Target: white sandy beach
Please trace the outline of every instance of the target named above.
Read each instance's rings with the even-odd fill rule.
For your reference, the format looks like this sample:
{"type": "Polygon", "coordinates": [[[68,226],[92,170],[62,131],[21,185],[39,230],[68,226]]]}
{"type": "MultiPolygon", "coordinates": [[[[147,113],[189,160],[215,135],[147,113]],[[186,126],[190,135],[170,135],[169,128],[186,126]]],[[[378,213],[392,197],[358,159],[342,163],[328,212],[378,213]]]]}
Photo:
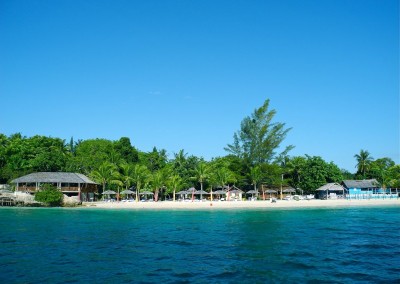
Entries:
{"type": "Polygon", "coordinates": [[[199,209],[232,209],[236,208],[245,209],[268,208],[294,208],[333,207],[345,207],[368,206],[400,206],[400,199],[371,199],[369,200],[301,200],[297,201],[293,200],[288,201],[284,200],[278,200],[274,203],[268,200],[264,201],[221,201],[189,202],[175,202],[171,201],[149,202],[87,202],[83,203],[83,207],[93,208],[116,209],[190,209],[194,210],[199,209]]]}

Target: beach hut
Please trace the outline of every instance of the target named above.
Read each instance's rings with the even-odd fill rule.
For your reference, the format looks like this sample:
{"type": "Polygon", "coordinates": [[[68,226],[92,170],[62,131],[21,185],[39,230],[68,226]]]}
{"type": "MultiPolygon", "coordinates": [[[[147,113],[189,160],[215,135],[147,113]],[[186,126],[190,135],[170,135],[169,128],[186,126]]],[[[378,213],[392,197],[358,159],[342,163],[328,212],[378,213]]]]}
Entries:
{"type": "Polygon", "coordinates": [[[265,192],[270,194],[270,199],[272,199],[272,194],[276,194],[277,192],[277,190],[269,189],[268,188],[265,192]]]}
{"type": "Polygon", "coordinates": [[[345,187],[348,192],[348,198],[353,199],[360,199],[379,198],[383,198],[385,193],[378,181],[375,179],[369,179],[367,180],[343,180],[341,184],[345,187]]]}
{"type": "Polygon", "coordinates": [[[345,188],[339,184],[337,183],[328,183],[315,190],[318,192],[319,199],[332,199],[343,198],[344,196],[345,188]]]}
{"type": "Polygon", "coordinates": [[[244,191],[234,185],[231,188],[230,192],[229,190],[230,196],[230,198],[234,198],[232,199],[236,201],[238,200],[242,200],[242,196],[244,192],[244,191]]]}
{"type": "Polygon", "coordinates": [[[33,194],[38,191],[43,184],[49,184],[54,186],[60,190],[64,194],[68,196],[77,196],[80,201],[85,201],[94,198],[94,194],[98,192],[97,183],[91,180],[86,176],[82,174],[78,173],[60,172],[36,172],[18,178],[11,181],[12,184],[15,184],[15,190],[29,193],[33,194]]]}

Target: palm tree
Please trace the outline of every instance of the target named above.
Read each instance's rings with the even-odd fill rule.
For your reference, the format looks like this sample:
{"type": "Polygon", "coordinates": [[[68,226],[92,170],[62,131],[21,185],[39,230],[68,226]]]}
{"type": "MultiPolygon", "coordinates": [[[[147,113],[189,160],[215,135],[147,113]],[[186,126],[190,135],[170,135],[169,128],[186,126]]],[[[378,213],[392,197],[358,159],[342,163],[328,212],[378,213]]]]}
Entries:
{"type": "Polygon", "coordinates": [[[213,200],[213,187],[218,187],[220,182],[217,179],[215,172],[212,172],[210,175],[209,179],[210,191],[210,198],[212,202],[213,200]]]}
{"type": "MultiPolygon", "coordinates": [[[[251,183],[254,187],[254,191],[257,191],[257,184],[262,181],[263,177],[262,171],[261,170],[259,166],[255,166],[250,169],[249,177],[251,181],[251,183]]],[[[258,195],[257,193],[256,197],[258,195]]]]}
{"type": "Polygon", "coordinates": [[[110,180],[114,170],[115,170],[114,165],[110,163],[106,162],[104,162],[97,170],[93,170],[90,174],[91,178],[98,183],[102,184],[102,188],[104,192],[106,189],[106,185],[109,181],[110,180]]]}
{"type": "Polygon", "coordinates": [[[132,174],[133,176],[133,169],[132,165],[125,163],[124,163],[120,165],[121,172],[120,174],[120,178],[122,183],[125,187],[125,190],[127,190],[131,185],[133,181],[132,174]]]}
{"type": "Polygon", "coordinates": [[[104,162],[97,170],[92,171],[90,175],[93,179],[95,181],[102,184],[103,191],[107,190],[106,189],[106,186],[108,183],[113,184],[119,184],[118,179],[118,173],[117,168],[115,165],[108,162],[104,162]]]}
{"type": "Polygon", "coordinates": [[[176,199],[175,194],[177,189],[183,186],[183,181],[181,177],[178,175],[176,174],[171,176],[170,177],[168,180],[168,184],[173,190],[173,201],[175,202],[176,199]]]}
{"type": "Polygon", "coordinates": [[[178,168],[183,167],[186,161],[187,153],[186,154],[182,148],[178,153],[174,153],[174,160],[173,162],[176,168],[178,168]]]}
{"type": "Polygon", "coordinates": [[[133,167],[132,177],[132,181],[134,185],[135,183],[136,189],[136,202],[140,201],[139,200],[139,192],[143,184],[144,185],[145,185],[149,177],[150,173],[147,167],[143,165],[136,164],[134,168],[133,167]]]}
{"type": "Polygon", "coordinates": [[[357,165],[356,166],[358,170],[359,173],[362,173],[364,179],[365,177],[365,173],[369,170],[371,162],[373,161],[373,159],[370,155],[370,153],[366,150],[360,150],[360,153],[353,156],[355,157],[357,161],[357,165]]]}
{"type": "Polygon", "coordinates": [[[117,201],[119,201],[120,197],[120,189],[123,185],[123,182],[121,180],[120,174],[117,170],[113,175],[113,177],[110,181],[110,182],[108,183],[113,184],[117,186],[117,201]]]}
{"type": "MultiPolygon", "coordinates": [[[[201,187],[201,193],[203,190],[203,184],[205,181],[205,180],[209,178],[209,168],[205,162],[200,162],[194,170],[194,176],[191,178],[199,182],[201,187]]],[[[202,201],[202,192],[200,198],[202,201]]]]}
{"type": "MultiPolygon", "coordinates": [[[[218,184],[218,185],[222,186],[222,188],[229,182],[234,182],[235,180],[235,178],[232,172],[228,169],[224,167],[220,167],[222,168],[218,168],[215,172],[215,180],[218,184]]],[[[228,189],[228,194],[229,194],[229,190],[228,189]]],[[[229,195],[228,196],[229,199],[229,195]]]]}
{"type": "Polygon", "coordinates": [[[159,170],[155,172],[150,176],[150,180],[153,190],[154,188],[154,199],[157,203],[158,200],[158,197],[159,191],[164,185],[164,176],[162,172],[162,170],[159,170]]]}

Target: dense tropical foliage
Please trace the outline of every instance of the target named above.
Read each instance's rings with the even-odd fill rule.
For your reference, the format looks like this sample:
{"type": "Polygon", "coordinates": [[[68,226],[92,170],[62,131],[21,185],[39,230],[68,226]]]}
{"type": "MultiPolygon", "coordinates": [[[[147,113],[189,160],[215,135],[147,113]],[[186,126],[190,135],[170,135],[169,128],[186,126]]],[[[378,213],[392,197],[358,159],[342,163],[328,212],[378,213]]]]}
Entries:
{"type": "Polygon", "coordinates": [[[63,196],[62,192],[55,187],[51,185],[47,184],[44,184],[41,188],[35,195],[35,201],[37,201],[43,203],[47,206],[59,206],[62,204],[63,196]]]}
{"type": "Polygon", "coordinates": [[[118,192],[129,189],[139,192],[144,190],[154,192],[155,200],[175,197],[175,192],[192,187],[208,191],[226,186],[234,185],[244,190],[260,190],[261,186],[268,188],[278,188],[282,186],[291,186],[305,193],[312,193],[319,187],[329,182],[339,182],[345,179],[366,179],[375,178],[385,187],[400,187],[400,165],[396,165],[391,159],[385,157],[374,160],[368,151],[362,150],[354,156],[356,172],[354,174],[340,169],[332,162],[327,162],[317,156],[289,156],[289,152],[294,146],[281,146],[290,128],[285,128],[285,124],[273,121],[275,110],[269,110],[269,100],[242,121],[240,131],[234,134],[234,142],[226,147],[228,155],[214,158],[210,161],[186,153],[183,149],[169,157],[166,150],[154,148],[149,152],[144,152],[135,148],[127,136],[115,141],[104,139],[75,140],[71,138],[69,142],[58,138],[40,136],[26,137],[19,133],[8,136],[0,133],[0,184],[8,183],[13,179],[34,172],[54,171],[82,173],[90,177],[99,184],[101,192],[110,189],[118,192]]]}

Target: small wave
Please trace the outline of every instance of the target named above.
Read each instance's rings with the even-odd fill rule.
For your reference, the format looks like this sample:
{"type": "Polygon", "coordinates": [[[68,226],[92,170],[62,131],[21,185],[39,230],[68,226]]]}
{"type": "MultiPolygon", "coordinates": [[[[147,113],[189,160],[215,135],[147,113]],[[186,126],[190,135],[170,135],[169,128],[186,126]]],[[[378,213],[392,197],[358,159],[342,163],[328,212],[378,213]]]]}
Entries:
{"type": "Polygon", "coordinates": [[[174,273],[173,276],[181,279],[188,279],[193,277],[193,274],[187,272],[184,272],[180,273],[174,273]]]}
{"type": "Polygon", "coordinates": [[[379,280],[377,279],[372,279],[375,278],[371,275],[366,273],[356,272],[339,272],[341,271],[332,274],[336,278],[341,279],[345,279],[358,282],[362,281],[373,282],[379,282],[379,280]]]}
{"type": "Polygon", "coordinates": [[[289,257],[314,257],[314,254],[311,253],[306,251],[296,251],[291,253],[290,252],[289,257]]]}
{"type": "Polygon", "coordinates": [[[304,270],[311,269],[315,269],[316,267],[315,265],[311,265],[303,262],[298,262],[290,261],[286,263],[283,265],[287,265],[294,269],[299,269],[304,270]]]}
{"type": "Polygon", "coordinates": [[[170,244],[173,245],[183,246],[187,247],[188,246],[192,246],[193,244],[189,242],[181,240],[179,241],[171,241],[170,244]]]}

